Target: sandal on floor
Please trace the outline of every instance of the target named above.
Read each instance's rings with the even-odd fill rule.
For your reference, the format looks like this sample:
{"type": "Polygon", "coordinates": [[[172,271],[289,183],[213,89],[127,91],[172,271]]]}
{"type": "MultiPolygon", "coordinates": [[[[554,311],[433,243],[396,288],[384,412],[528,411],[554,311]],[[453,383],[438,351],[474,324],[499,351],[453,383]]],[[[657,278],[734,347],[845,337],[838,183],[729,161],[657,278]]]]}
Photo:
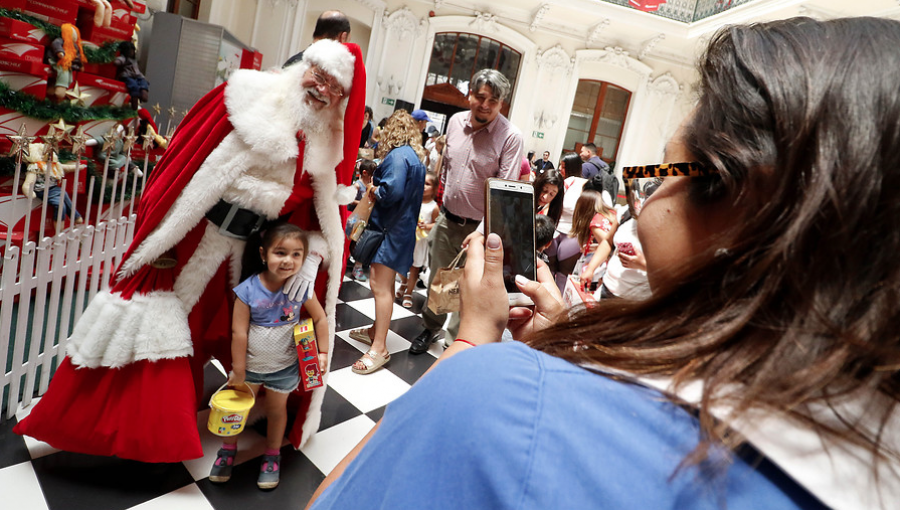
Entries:
{"type": "Polygon", "coordinates": [[[355,362],[352,368],[352,372],[359,374],[368,374],[377,370],[386,364],[390,359],[390,354],[383,356],[374,351],[369,351],[358,360],[358,363],[362,363],[365,367],[364,369],[358,369],[355,362]]]}
{"type": "Polygon", "coordinates": [[[361,328],[359,329],[353,330],[349,333],[349,337],[352,339],[367,345],[372,345],[373,340],[369,336],[368,332],[371,328],[361,328]]]}
{"type": "Polygon", "coordinates": [[[411,308],[413,305],[413,298],[412,294],[404,294],[402,298],[402,306],[405,308],[411,308]]]}

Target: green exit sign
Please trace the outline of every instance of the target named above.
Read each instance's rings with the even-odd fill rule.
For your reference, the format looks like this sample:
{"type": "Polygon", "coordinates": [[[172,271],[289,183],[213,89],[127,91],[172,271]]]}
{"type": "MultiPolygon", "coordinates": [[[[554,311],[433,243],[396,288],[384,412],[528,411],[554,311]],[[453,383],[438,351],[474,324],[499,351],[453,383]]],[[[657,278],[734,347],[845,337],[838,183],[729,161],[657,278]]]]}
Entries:
{"type": "Polygon", "coordinates": [[[533,131],[532,135],[534,138],[543,139],[544,137],[544,133],[542,132],[537,131],[533,131]]]}
{"type": "Polygon", "coordinates": [[[383,97],[381,103],[390,106],[394,106],[395,104],[395,100],[390,98],[384,97],[383,97]]]}

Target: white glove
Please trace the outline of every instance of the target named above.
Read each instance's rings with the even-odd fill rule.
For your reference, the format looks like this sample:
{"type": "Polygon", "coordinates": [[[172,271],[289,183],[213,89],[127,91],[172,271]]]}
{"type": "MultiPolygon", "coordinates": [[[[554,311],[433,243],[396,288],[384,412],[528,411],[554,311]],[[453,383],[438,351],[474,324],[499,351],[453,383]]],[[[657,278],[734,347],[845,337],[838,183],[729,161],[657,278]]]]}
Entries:
{"type": "Polygon", "coordinates": [[[283,292],[290,300],[297,301],[308,299],[313,292],[316,277],[322,258],[319,254],[312,252],[307,255],[301,270],[286,281],[283,287],[283,292]]]}

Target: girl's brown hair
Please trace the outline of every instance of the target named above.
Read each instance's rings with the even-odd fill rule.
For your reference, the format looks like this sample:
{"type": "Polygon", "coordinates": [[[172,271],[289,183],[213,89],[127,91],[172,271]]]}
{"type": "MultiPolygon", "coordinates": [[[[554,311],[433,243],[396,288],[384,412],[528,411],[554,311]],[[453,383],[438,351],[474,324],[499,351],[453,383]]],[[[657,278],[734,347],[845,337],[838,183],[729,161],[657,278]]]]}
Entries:
{"type": "Polygon", "coordinates": [[[736,240],[725,250],[700,254],[647,301],[606,300],[526,339],[535,348],[572,361],[609,367],[633,373],[672,376],[677,389],[692,380],[704,384],[698,408],[702,442],[686,461],[703,461],[712,443],[735,447],[741,441],[710,413],[714,406],[727,406],[734,421],[757,409],[778,413],[837,441],[869,448],[875,460],[900,457],[881,442],[881,432],[900,398],[900,342],[897,334],[900,315],[900,203],[900,99],[892,72],[900,66],[900,23],[889,19],[851,18],[819,22],[806,18],[724,28],[713,37],[700,64],[700,97],[682,140],[700,163],[719,170],[718,176],[691,180],[690,198],[695,204],[730,203],[737,214],[724,238],[736,240]],[[882,396],[865,409],[875,426],[865,428],[858,417],[837,410],[840,399],[868,391],[882,396]],[[831,410],[838,419],[827,419],[812,409],[831,410]]]}
{"type": "Polygon", "coordinates": [[[601,193],[591,190],[586,190],[580,195],[573,210],[572,223],[572,228],[568,235],[577,238],[579,245],[584,246],[591,240],[592,236],[590,225],[594,216],[599,213],[611,220],[615,217],[614,212],[605,206],[601,193]]]}
{"type": "Polygon", "coordinates": [[[295,225],[284,222],[276,222],[263,227],[260,231],[251,235],[247,240],[243,254],[240,280],[242,281],[267,269],[260,256],[260,248],[266,251],[278,241],[284,238],[298,239],[302,242],[304,250],[304,261],[309,252],[309,243],[307,233],[295,225]]]}

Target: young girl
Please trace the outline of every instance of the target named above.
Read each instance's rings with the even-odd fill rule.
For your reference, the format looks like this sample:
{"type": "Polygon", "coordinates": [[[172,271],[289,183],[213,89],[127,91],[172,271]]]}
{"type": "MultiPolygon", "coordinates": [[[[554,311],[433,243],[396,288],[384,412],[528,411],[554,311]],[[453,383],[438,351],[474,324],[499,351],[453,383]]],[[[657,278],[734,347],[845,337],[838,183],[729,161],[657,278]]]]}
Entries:
{"type": "Polygon", "coordinates": [[[409,270],[409,278],[402,279],[397,298],[402,296],[402,307],[411,308],[413,304],[412,293],[418,280],[421,268],[426,264],[429,249],[428,236],[439,214],[439,210],[434,199],[436,180],[436,174],[429,172],[425,174],[425,179],[422,203],[420,209],[416,231],[416,241],[413,256],[413,263],[409,270]]]}
{"type": "Polygon", "coordinates": [[[572,274],[579,275],[581,283],[585,286],[597,281],[602,277],[605,270],[605,265],[612,251],[613,238],[618,225],[615,211],[605,206],[601,193],[594,191],[584,191],[577,201],[573,215],[572,231],[568,233],[570,237],[576,237],[581,248],[581,255],[572,274]]]}
{"type": "MultiPolygon", "coordinates": [[[[260,489],[273,489],[279,484],[280,448],[283,441],[287,418],[286,405],[288,395],[297,388],[300,378],[298,357],[293,338],[293,326],[299,321],[300,307],[304,307],[313,321],[319,349],[319,370],[324,374],[327,367],[328,326],[325,311],[314,295],[305,301],[291,301],[282,291],[283,283],[301,269],[308,247],[307,237],[302,230],[292,224],[278,224],[267,229],[262,236],[259,258],[261,271],[246,279],[234,289],[237,298],[234,307],[232,331],[232,357],[233,369],[228,378],[229,386],[238,387],[247,382],[256,395],[261,385],[267,389],[266,405],[267,425],[266,447],[257,484],[260,489]]],[[[230,479],[237,448],[237,436],[225,437],[209,476],[211,482],[225,482],[230,479]]],[[[252,254],[247,252],[244,259],[251,259],[252,254]]]]}
{"type": "MultiPolygon", "coordinates": [[[[354,210],[361,200],[368,187],[372,185],[372,178],[377,165],[374,161],[366,159],[361,159],[357,165],[359,178],[354,184],[357,188],[357,195],[355,200],[347,206],[350,211],[354,210]]],[[[351,275],[355,280],[363,282],[367,281],[366,271],[369,267],[364,267],[359,262],[355,262],[351,275]]]]}

